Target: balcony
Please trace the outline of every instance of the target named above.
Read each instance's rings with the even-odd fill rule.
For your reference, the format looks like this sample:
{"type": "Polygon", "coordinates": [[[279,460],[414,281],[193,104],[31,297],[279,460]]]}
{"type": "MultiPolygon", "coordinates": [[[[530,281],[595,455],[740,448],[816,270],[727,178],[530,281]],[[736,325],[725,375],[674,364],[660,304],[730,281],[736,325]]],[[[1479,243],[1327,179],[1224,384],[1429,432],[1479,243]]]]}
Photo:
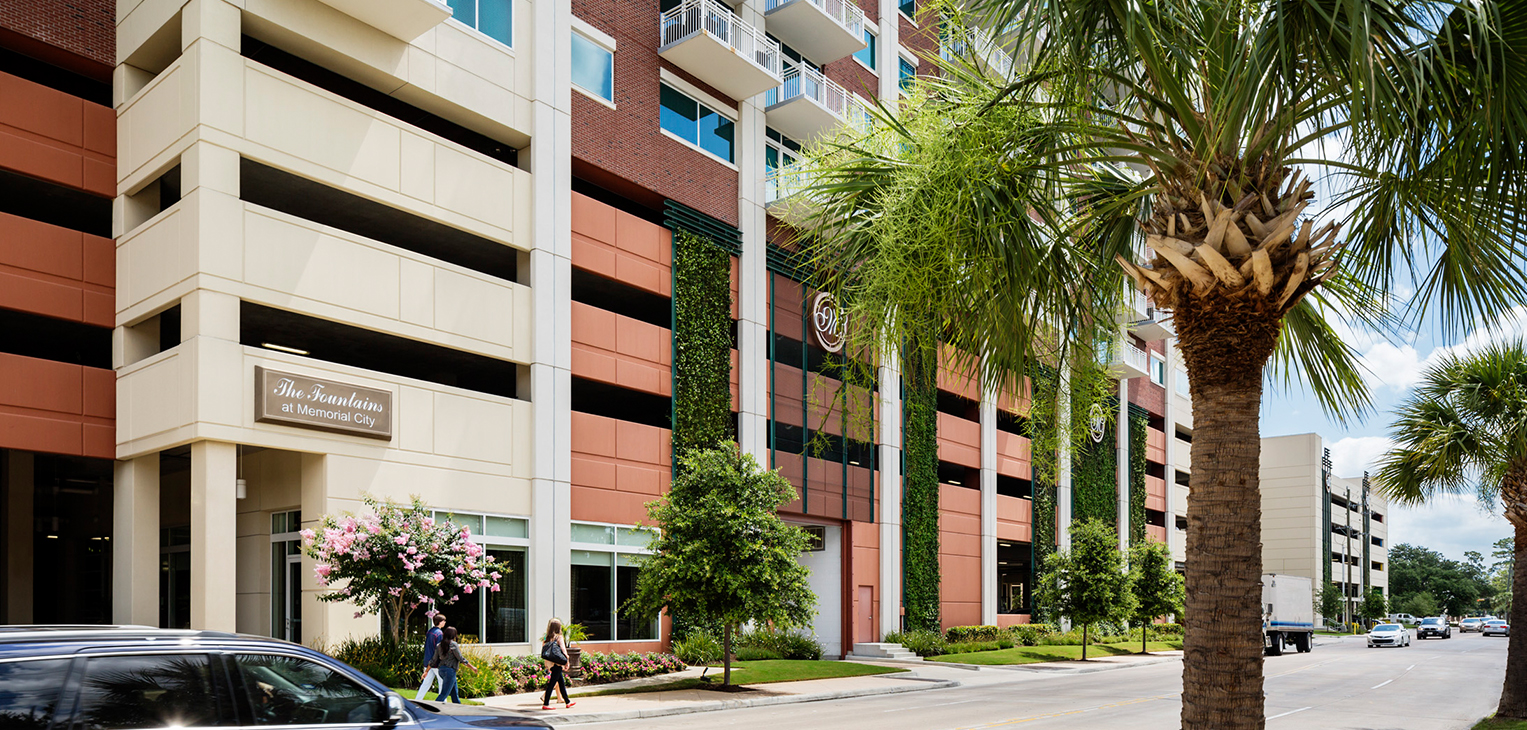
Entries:
{"type": "Polygon", "coordinates": [[[714,0],[685,0],[680,4],[661,15],[659,54],[733,99],[747,99],[781,84],[780,72],[781,54],[779,45],[768,38],[762,30],[745,23],[723,4],[714,0]]]}
{"type": "Polygon", "coordinates": [[[1131,343],[1123,342],[1114,345],[1103,359],[1106,365],[1106,369],[1110,376],[1121,380],[1131,378],[1148,376],[1148,359],[1145,352],[1131,343]]]}
{"type": "Polygon", "coordinates": [[[788,224],[799,227],[809,225],[811,216],[817,209],[818,201],[804,191],[814,183],[814,174],[798,162],[775,170],[765,178],[765,200],[768,213],[788,224]]]}
{"type": "Polygon", "coordinates": [[[453,10],[442,0],[320,0],[325,4],[404,41],[411,41],[451,16],[453,10]]]}
{"type": "Polygon", "coordinates": [[[795,66],[784,71],[782,86],[769,92],[766,98],[766,115],[768,124],[790,138],[809,143],[830,135],[842,124],[866,124],[869,118],[867,109],[850,93],[818,71],[804,66],[795,66]]]}
{"type": "Polygon", "coordinates": [[[863,28],[864,18],[862,11],[853,0],[768,0],[765,15],[769,31],[815,62],[824,64],[841,59],[865,48],[863,28]]]}

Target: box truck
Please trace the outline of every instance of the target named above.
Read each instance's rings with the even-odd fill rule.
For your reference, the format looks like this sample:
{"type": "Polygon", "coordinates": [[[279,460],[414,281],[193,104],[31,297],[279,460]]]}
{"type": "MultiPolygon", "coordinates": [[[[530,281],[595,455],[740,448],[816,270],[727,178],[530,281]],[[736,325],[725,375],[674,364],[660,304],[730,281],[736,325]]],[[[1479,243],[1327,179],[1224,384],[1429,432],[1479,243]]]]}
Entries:
{"type": "Polygon", "coordinates": [[[1312,582],[1309,578],[1280,574],[1262,574],[1262,591],[1264,642],[1265,653],[1274,656],[1281,655],[1286,647],[1295,649],[1299,652],[1309,652],[1313,645],[1314,615],[1312,582]]]}

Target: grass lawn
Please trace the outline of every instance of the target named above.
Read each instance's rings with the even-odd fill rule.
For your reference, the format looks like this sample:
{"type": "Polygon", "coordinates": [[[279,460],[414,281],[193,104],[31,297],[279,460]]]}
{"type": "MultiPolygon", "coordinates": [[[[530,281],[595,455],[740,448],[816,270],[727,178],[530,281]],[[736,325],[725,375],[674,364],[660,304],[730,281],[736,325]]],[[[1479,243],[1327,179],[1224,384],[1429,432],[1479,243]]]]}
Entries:
{"type": "MultiPolygon", "coordinates": [[[[415,696],[417,689],[395,688],[391,689],[406,699],[416,699],[415,696]]],[[[426,692],[426,700],[432,701],[438,687],[438,683],[435,688],[430,691],[426,692]]],[[[463,698],[463,703],[469,705],[483,705],[479,701],[463,698]]]]}
{"type": "Polygon", "coordinates": [[[1521,721],[1497,720],[1492,717],[1482,720],[1474,726],[1473,730],[1527,730],[1527,722],[1521,721]]]}
{"type": "MultiPolygon", "coordinates": [[[[732,667],[732,680],[734,684],[753,685],[782,682],[860,676],[906,672],[908,669],[883,667],[838,661],[786,660],[763,660],[761,661],[733,662],[732,667]]],[[[580,693],[579,696],[594,696],[692,689],[721,684],[722,667],[713,667],[706,675],[715,682],[703,682],[697,678],[688,678],[669,682],[624,689],[611,689],[580,693]]]]}
{"type": "MultiPolygon", "coordinates": [[[[1020,646],[1009,649],[961,654],[954,654],[928,658],[928,661],[939,661],[983,665],[1009,665],[1046,662],[1077,660],[1081,658],[1081,645],[1065,646],[1020,646]]],[[[1138,642],[1114,644],[1096,644],[1088,647],[1088,657],[1114,656],[1138,653],[1141,647],[1138,642]]],[[[1150,642],[1147,647],[1151,651],[1179,650],[1183,647],[1180,641],[1150,642]]]]}

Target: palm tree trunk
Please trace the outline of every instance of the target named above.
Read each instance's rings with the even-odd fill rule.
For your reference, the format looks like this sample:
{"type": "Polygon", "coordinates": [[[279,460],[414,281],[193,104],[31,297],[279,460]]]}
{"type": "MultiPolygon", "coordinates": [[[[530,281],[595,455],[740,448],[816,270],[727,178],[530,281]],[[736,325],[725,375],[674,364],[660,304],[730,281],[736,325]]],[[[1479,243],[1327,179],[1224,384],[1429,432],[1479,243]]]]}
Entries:
{"type": "Polygon", "coordinates": [[[1512,600],[1509,617],[1508,651],[1504,685],[1496,717],[1527,720],[1527,637],[1520,632],[1527,629],[1527,592],[1527,513],[1527,474],[1521,469],[1512,469],[1505,478],[1502,491],[1502,500],[1506,506],[1505,513],[1514,526],[1514,560],[1512,582],[1512,600]]]}
{"type": "Polygon", "coordinates": [[[1185,570],[1186,588],[1182,730],[1260,730],[1265,727],[1263,687],[1263,644],[1260,599],[1261,556],[1259,467],[1260,449],[1259,419],[1264,367],[1277,342],[1280,314],[1271,303],[1216,290],[1203,296],[1191,295],[1176,311],[1181,345],[1189,373],[1194,405],[1194,429],[1185,570]]]}

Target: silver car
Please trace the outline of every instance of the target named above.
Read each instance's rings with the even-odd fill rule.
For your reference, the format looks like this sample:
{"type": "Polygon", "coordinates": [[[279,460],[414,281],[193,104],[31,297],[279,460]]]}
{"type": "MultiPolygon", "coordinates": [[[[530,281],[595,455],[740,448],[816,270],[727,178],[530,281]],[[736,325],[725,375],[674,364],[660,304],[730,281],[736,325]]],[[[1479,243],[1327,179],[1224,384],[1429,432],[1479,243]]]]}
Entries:
{"type": "Polygon", "coordinates": [[[1485,621],[1480,631],[1484,636],[1488,636],[1497,634],[1503,636],[1509,636],[1509,625],[1505,620],[1497,619],[1485,621]]]}
{"type": "Polygon", "coordinates": [[[1479,632],[1484,621],[1483,619],[1475,617],[1476,618],[1466,618],[1460,621],[1458,628],[1460,633],[1473,632],[1479,632]]]}
{"type": "Polygon", "coordinates": [[[1367,646],[1370,648],[1382,646],[1409,646],[1411,642],[1411,635],[1408,629],[1399,623],[1382,623],[1374,626],[1367,635],[1367,646]]]}

